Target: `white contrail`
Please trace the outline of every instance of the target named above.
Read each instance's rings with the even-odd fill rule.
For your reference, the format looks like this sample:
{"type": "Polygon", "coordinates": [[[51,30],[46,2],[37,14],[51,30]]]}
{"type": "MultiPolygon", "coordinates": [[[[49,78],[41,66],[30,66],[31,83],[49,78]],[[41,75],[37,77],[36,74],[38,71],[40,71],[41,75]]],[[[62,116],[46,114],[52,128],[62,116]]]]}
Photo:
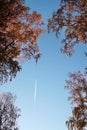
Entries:
{"type": "Polygon", "coordinates": [[[34,89],[34,105],[36,103],[36,99],[37,93],[37,80],[35,80],[34,89]]]}

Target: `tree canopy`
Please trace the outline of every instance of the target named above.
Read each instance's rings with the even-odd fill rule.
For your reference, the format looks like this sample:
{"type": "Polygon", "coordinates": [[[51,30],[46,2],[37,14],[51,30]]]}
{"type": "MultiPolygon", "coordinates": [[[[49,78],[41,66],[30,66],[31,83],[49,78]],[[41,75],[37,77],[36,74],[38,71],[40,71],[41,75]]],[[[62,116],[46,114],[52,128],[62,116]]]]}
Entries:
{"type": "Polygon", "coordinates": [[[4,93],[0,94],[0,130],[18,130],[17,121],[18,117],[20,116],[19,111],[20,113],[20,109],[19,109],[14,105],[15,97],[16,96],[14,96],[10,93],[4,93]]]}
{"type": "Polygon", "coordinates": [[[73,129],[80,130],[86,130],[87,126],[87,72],[83,73],[83,75],[80,71],[75,73],[70,74],[70,79],[65,82],[67,82],[67,86],[65,88],[69,89],[70,95],[69,100],[71,100],[74,105],[74,107],[72,111],[72,117],[70,117],[68,122],[65,123],[68,123],[68,129],[71,130],[75,130],[73,129]]]}
{"type": "MultiPolygon", "coordinates": [[[[25,6],[25,1],[23,0],[0,0],[0,82],[1,84],[6,82],[16,76],[17,72],[21,70],[20,60],[28,60],[32,58],[33,58],[37,61],[40,56],[40,54],[37,42],[40,35],[44,32],[42,28],[41,27],[43,24],[41,15],[35,11],[36,12],[31,12],[29,7],[25,6]]],[[[61,0],[61,5],[59,9],[53,13],[52,17],[48,21],[48,29],[49,33],[51,31],[55,32],[57,37],[62,33],[63,28],[65,32],[65,36],[62,41],[63,45],[61,49],[62,52],[65,53],[70,56],[73,54],[75,45],[81,43],[86,44],[87,42],[87,0],[61,0]]],[[[69,98],[74,105],[73,109],[72,110],[72,115],[66,123],[67,123],[68,127],[69,130],[75,130],[73,129],[82,130],[86,130],[87,126],[87,72],[83,73],[79,72],[70,74],[70,79],[66,81],[68,83],[67,84],[66,88],[69,89],[70,94],[69,98]]],[[[18,128],[16,125],[16,120],[19,116],[18,112],[20,112],[18,108],[14,106],[14,98],[11,93],[5,93],[0,95],[0,130],[18,130],[18,128]]]]}
{"type": "MultiPolygon", "coordinates": [[[[86,44],[87,42],[87,0],[61,0],[61,4],[59,9],[53,13],[52,18],[48,19],[48,32],[55,32],[57,37],[61,34],[63,29],[65,32],[65,36],[62,41],[63,46],[61,49],[61,51],[69,56],[73,56],[72,55],[74,51],[74,46],[77,44],[81,43],[86,44]]],[[[71,73],[70,75],[70,79],[66,81],[67,83],[67,84],[66,88],[69,89],[70,95],[70,97],[69,98],[74,105],[73,109],[72,110],[72,118],[71,116],[67,122],[66,120],[66,123],[68,127],[69,130],[86,130],[87,126],[87,72],[81,73],[80,71],[76,73],[71,73]]]]}
{"type": "Polygon", "coordinates": [[[48,29],[49,33],[51,31],[55,32],[57,37],[58,37],[61,32],[62,34],[62,31],[60,30],[64,29],[65,31],[65,36],[62,41],[63,45],[63,47],[61,49],[62,52],[70,56],[73,54],[74,50],[75,49],[73,49],[76,44],[82,43],[86,44],[87,42],[87,0],[61,0],[61,6],[57,11],[53,13],[52,18],[51,17],[48,21],[48,29]]]}
{"type": "Polygon", "coordinates": [[[37,41],[41,33],[42,35],[43,31],[40,26],[44,24],[43,23],[41,20],[42,18],[40,14],[36,12],[31,12],[29,7],[26,7],[24,4],[25,1],[23,0],[0,0],[0,83],[3,83],[9,81],[7,80],[12,80],[12,78],[16,76],[17,72],[21,70],[20,61],[21,59],[24,60],[28,59],[33,58],[37,61],[40,56],[39,50],[38,48],[37,41]]]}

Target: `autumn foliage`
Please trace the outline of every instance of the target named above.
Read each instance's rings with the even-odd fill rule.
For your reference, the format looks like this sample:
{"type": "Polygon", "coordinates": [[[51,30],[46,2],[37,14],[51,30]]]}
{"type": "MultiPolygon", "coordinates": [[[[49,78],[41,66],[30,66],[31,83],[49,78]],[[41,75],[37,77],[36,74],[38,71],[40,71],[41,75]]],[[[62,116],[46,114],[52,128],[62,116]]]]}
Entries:
{"type": "MultiPolygon", "coordinates": [[[[65,36],[62,41],[63,46],[61,49],[61,51],[69,56],[73,56],[72,55],[74,51],[74,46],[77,44],[81,43],[86,44],[87,42],[87,0],[61,0],[61,5],[59,9],[55,12],[53,13],[52,18],[51,17],[48,21],[48,31],[51,32],[51,31],[55,32],[57,37],[63,32],[61,31],[65,31],[65,36]]],[[[68,125],[68,130],[86,130],[87,128],[87,72],[81,73],[80,71],[76,73],[71,73],[70,75],[70,79],[65,82],[67,82],[67,86],[64,88],[67,88],[69,90],[70,94],[69,101],[70,99],[73,104],[74,105],[72,109],[72,118],[71,116],[67,122],[66,120],[67,127],[68,125]]]]}
{"type": "Polygon", "coordinates": [[[67,122],[66,122],[68,126],[68,129],[71,130],[86,130],[87,128],[87,72],[86,72],[82,74],[79,70],[79,72],[71,74],[70,75],[70,79],[66,81],[67,83],[66,89],[67,88],[69,90],[70,94],[69,100],[71,100],[71,101],[74,105],[74,107],[72,111],[72,118],[71,116],[67,122]]]}
{"type": "Polygon", "coordinates": [[[76,44],[81,43],[86,44],[87,42],[87,0],[61,0],[61,6],[57,11],[53,13],[52,18],[51,17],[48,21],[48,29],[49,33],[51,31],[55,32],[57,37],[58,37],[61,32],[62,34],[62,28],[65,32],[65,36],[62,41],[63,47],[61,49],[62,52],[65,53],[70,56],[73,54],[74,49],[73,49],[76,44]]]}
{"type": "Polygon", "coordinates": [[[36,62],[40,56],[39,50],[38,48],[37,41],[41,33],[43,33],[43,29],[42,31],[41,26],[43,24],[41,20],[42,19],[41,15],[36,12],[32,12],[31,14],[29,7],[26,7],[24,4],[25,1],[23,0],[0,0],[0,82],[3,83],[9,81],[7,80],[12,80],[13,77],[15,77],[17,72],[20,71],[21,68],[19,63],[21,59],[24,60],[32,58],[36,59],[36,62]]]}

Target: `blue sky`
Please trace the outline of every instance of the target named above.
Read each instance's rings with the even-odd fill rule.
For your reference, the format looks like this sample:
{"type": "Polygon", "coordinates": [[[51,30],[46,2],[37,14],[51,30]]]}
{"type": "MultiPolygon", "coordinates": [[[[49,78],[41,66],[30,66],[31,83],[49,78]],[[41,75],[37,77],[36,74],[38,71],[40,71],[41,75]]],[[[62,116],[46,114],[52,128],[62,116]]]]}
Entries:
{"type": "MultiPolygon", "coordinates": [[[[56,34],[50,33],[49,35],[46,31],[46,33],[42,35],[41,36],[38,41],[39,46],[41,54],[42,54],[41,58],[36,65],[35,61],[33,59],[29,61],[22,64],[22,70],[21,72],[17,74],[16,78],[11,82],[9,82],[1,86],[0,89],[1,92],[6,92],[8,91],[17,96],[16,104],[21,110],[21,116],[18,122],[18,123],[20,130],[67,130],[65,123],[65,122],[70,115],[71,117],[71,106],[68,100],[67,99],[69,94],[68,94],[67,90],[64,89],[65,84],[65,80],[69,78],[68,77],[69,72],[74,72],[79,70],[83,71],[87,64],[87,59],[84,54],[85,51],[86,53],[86,46],[81,44],[76,46],[74,55],[72,57],[68,57],[64,54],[60,53],[61,41],[65,33],[61,32],[61,36],[57,39],[55,35],[56,34]],[[34,105],[34,92],[35,80],[37,80],[37,91],[36,102],[34,105]]],[[[47,24],[47,19],[51,17],[52,13],[59,7],[59,2],[61,1],[55,0],[36,0],[26,0],[26,5],[30,7],[32,11],[36,11],[42,14],[43,19],[47,24]]],[[[46,25],[44,27],[46,30],[46,25]]]]}

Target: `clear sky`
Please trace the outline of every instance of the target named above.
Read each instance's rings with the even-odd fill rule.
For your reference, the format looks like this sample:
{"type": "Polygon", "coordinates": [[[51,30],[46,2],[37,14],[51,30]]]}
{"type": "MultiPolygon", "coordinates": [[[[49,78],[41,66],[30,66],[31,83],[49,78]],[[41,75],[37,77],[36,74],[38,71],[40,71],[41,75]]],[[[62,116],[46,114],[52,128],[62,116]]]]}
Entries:
{"type": "MultiPolygon", "coordinates": [[[[65,80],[69,78],[68,77],[69,72],[74,72],[79,70],[83,71],[87,64],[87,59],[83,53],[87,51],[85,45],[78,45],[75,47],[75,51],[74,55],[70,58],[65,55],[60,53],[60,47],[62,46],[61,41],[65,33],[61,32],[61,36],[57,39],[55,35],[52,33],[48,34],[47,31],[45,34],[41,35],[41,36],[38,41],[41,54],[42,54],[41,58],[36,65],[35,60],[31,60],[22,64],[22,70],[21,72],[17,74],[16,78],[11,82],[9,82],[1,86],[0,89],[1,92],[8,92],[8,91],[17,96],[16,104],[21,110],[21,116],[18,123],[20,130],[67,130],[67,128],[65,124],[65,122],[71,114],[71,107],[70,103],[67,99],[69,94],[68,94],[67,90],[64,89],[65,83],[66,85],[65,80]]],[[[61,1],[55,0],[26,0],[26,5],[30,7],[32,11],[37,11],[42,14],[43,19],[46,24],[47,24],[47,19],[51,17],[53,11],[54,12],[58,7],[59,9],[59,2],[61,1]]],[[[46,25],[44,27],[46,30],[46,25]]]]}

